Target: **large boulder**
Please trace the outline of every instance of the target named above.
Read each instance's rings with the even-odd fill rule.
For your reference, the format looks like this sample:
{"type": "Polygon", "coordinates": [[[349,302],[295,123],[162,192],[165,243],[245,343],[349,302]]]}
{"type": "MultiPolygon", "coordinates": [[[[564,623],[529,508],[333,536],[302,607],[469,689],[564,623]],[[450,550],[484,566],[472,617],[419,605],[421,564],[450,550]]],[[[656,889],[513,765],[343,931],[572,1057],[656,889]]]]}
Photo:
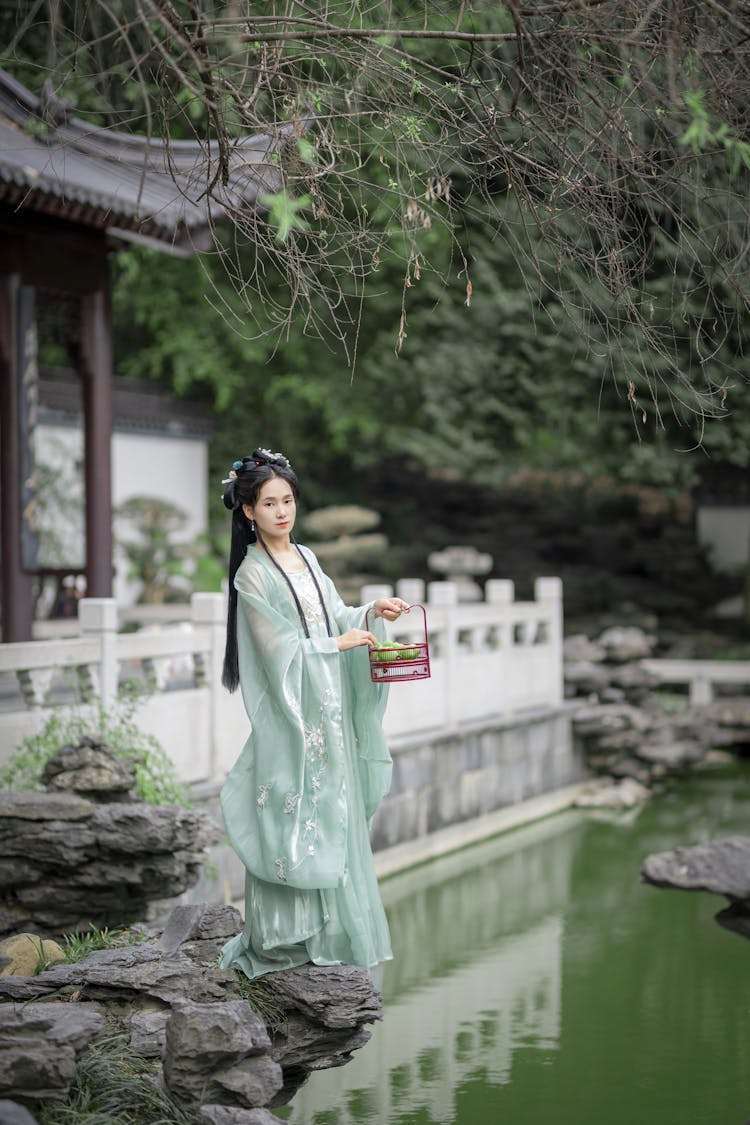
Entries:
{"type": "Polygon", "coordinates": [[[641,873],[644,881],[656,886],[695,891],[702,890],[726,896],[730,905],[717,913],[716,919],[722,926],[750,939],[750,836],[735,836],[690,846],[681,847],[647,857],[642,866],[641,873]]]}
{"type": "Polygon", "coordinates": [[[644,881],[660,887],[669,887],[686,890],[701,890],[726,896],[732,903],[739,903],[750,909],[750,837],[734,836],[723,839],[682,847],[648,856],[644,861],[641,870],[644,881]]]}
{"type": "Polygon", "coordinates": [[[228,1001],[208,1004],[186,999],[176,1004],[167,1023],[164,1056],[164,1077],[167,1088],[177,1101],[189,1105],[203,1102],[250,1108],[267,1106],[283,1085],[281,1066],[269,1055],[271,1044],[265,1024],[245,1000],[228,1001]]]}
{"type": "Polygon", "coordinates": [[[200,904],[175,908],[162,929],[131,933],[134,944],[96,951],[77,963],[58,965],[36,975],[0,977],[0,1096],[31,1102],[65,1098],[80,1055],[94,1039],[115,1034],[125,1036],[131,1051],[154,1065],[154,1076],[190,1114],[199,1114],[204,1125],[276,1125],[277,1120],[263,1106],[288,1100],[312,1070],[341,1065],[370,1037],[365,1025],[380,1017],[380,999],[365,969],[308,965],[267,976],[247,990],[235,972],[217,968],[218,948],[241,927],[242,921],[235,908],[200,904]],[[252,996],[261,994],[266,1010],[277,1013],[271,1030],[252,1006],[252,996]]]}
{"type": "Polygon", "coordinates": [[[10,1003],[0,1003],[0,1095],[12,1099],[19,1099],[24,1102],[63,1098],[67,1093],[74,1076],[77,1059],[89,1044],[106,1030],[104,1017],[97,1005],[86,1004],[37,1003],[21,1006],[10,1003]]]}
{"type": "Polygon", "coordinates": [[[64,951],[58,943],[50,939],[42,939],[39,935],[31,933],[21,933],[0,941],[0,955],[3,959],[3,964],[0,968],[0,976],[34,976],[39,969],[64,961],[65,957],[64,951]]]}
{"type": "Polygon", "coordinates": [[[20,793],[1,791],[0,800],[0,934],[34,930],[46,935],[89,929],[90,925],[110,927],[127,924],[147,913],[149,903],[181,893],[197,882],[206,847],[218,838],[218,828],[207,814],[196,810],[131,801],[93,801],[74,793],[57,791],[20,793]]]}

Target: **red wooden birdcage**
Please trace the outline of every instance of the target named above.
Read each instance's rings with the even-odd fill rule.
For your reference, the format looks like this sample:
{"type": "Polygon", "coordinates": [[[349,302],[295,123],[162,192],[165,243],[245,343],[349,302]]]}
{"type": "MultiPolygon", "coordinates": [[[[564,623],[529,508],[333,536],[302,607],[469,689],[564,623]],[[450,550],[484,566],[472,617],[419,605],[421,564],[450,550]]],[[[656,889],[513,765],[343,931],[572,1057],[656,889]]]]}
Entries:
{"type": "MultiPolygon", "coordinates": [[[[408,609],[418,609],[422,611],[424,627],[424,640],[397,644],[389,642],[382,646],[369,649],[370,672],[372,681],[392,684],[412,681],[431,677],[430,662],[425,607],[416,603],[408,609]]],[[[369,630],[369,613],[368,609],[366,625],[369,630]]]]}

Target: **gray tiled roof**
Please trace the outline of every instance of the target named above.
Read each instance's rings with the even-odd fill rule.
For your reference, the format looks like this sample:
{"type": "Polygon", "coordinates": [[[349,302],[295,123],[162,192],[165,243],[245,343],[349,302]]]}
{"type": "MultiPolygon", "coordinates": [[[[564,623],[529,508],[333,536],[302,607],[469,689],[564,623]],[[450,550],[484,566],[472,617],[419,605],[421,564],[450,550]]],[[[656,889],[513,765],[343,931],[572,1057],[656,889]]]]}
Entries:
{"type": "Polygon", "coordinates": [[[205,191],[216,170],[216,144],[193,141],[162,141],[96,127],[66,113],[60,102],[50,106],[0,69],[0,200],[18,207],[66,217],[75,222],[112,231],[145,236],[188,249],[206,248],[209,223],[220,221],[235,209],[253,205],[259,193],[279,189],[278,173],[269,158],[284,138],[283,134],[248,136],[235,142],[230,154],[230,174],[228,186],[217,185],[211,192],[210,213],[205,191]],[[51,112],[55,119],[49,126],[51,112]]]}

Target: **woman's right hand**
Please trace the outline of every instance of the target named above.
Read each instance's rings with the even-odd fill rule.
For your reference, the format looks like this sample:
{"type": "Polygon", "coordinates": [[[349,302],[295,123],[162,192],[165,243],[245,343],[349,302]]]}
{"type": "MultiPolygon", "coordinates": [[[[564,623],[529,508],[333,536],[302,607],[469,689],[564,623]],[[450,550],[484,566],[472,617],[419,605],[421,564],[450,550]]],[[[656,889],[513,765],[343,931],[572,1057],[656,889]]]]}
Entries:
{"type": "Polygon", "coordinates": [[[357,628],[353,628],[335,638],[336,639],[339,651],[343,651],[360,646],[366,645],[371,646],[377,646],[379,643],[374,634],[368,631],[357,628]]]}

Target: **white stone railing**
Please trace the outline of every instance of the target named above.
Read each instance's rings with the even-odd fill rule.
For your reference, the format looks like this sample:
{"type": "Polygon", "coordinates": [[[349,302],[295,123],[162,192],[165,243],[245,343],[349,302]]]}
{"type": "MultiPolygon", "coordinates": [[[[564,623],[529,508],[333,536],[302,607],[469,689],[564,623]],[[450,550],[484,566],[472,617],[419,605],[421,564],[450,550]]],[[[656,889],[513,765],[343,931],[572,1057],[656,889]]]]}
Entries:
{"type": "MultiPolygon", "coordinates": [[[[64,639],[0,645],[0,765],[4,764],[21,738],[40,729],[52,708],[74,697],[84,701],[100,698],[106,708],[113,703],[120,683],[134,674],[152,690],[137,712],[137,723],[165,746],[184,781],[219,781],[236,758],[249,730],[239,692],[229,696],[220,684],[225,637],[226,600],[221,594],[194,594],[186,623],[132,633],[119,633],[117,606],[113,599],[82,599],[79,608],[79,635],[64,639]]],[[[416,737],[504,718],[525,709],[560,705],[563,697],[562,664],[562,586],[558,578],[537,579],[534,602],[515,602],[512,582],[488,581],[484,603],[458,603],[456,585],[446,582],[424,583],[404,579],[395,589],[401,598],[426,605],[431,659],[431,679],[392,686],[385,727],[393,746],[416,737]]],[[[395,639],[417,639],[422,624],[421,613],[389,627],[395,639]]],[[[365,587],[363,601],[392,592],[390,586],[365,587]]]]}
{"type": "Polygon", "coordinates": [[[643,668],[661,683],[676,686],[688,685],[690,705],[701,706],[711,703],[714,698],[714,685],[738,685],[746,688],[750,687],[750,661],[746,660],[735,661],[691,659],[648,658],[640,661],[643,668]]]}

